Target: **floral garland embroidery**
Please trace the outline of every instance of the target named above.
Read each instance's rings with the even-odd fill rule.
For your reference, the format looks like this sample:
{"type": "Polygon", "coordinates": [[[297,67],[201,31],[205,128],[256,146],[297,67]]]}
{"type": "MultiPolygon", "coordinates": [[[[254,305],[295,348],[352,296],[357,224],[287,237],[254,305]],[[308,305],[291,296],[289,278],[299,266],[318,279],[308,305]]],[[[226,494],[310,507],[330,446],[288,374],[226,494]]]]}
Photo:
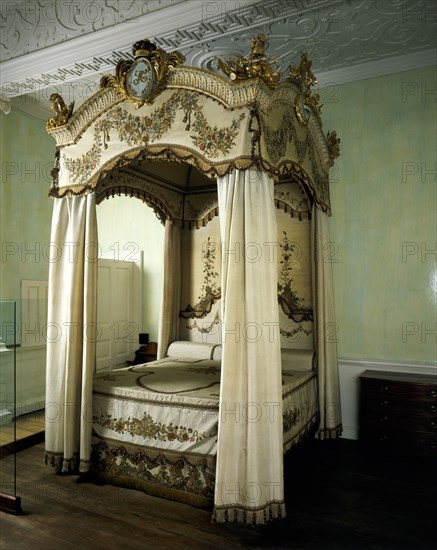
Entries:
{"type": "MultiPolygon", "coordinates": [[[[285,231],[283,231],[284,236],[282,241],[279,245],[282,251],[280,263],[280,267],[278,286],[278,301],[285,314],[296,323],[301,323],[305,321],[313,321],[313,312],[312,307],[304,305],[304,299],[299,297],[292,287],[293,278],[291,277],[292,267],[290,262],[295,252],[295,245],[289,240],[285,231]]],[[[280,329],[281,335],[288,339],[293,338],[296,334],[301,333],[308,335],[314,331],[311,329],[306,329],[301,325],[288,331],[280,329]]]]}
{"type": "Polygon", "coordinates": [[[72,184],[84,182],[90,177],[93,171],[99,165],[101,156],[99,147],[95,142],[90,150],[77,159],[65,158],[65,165],[70,173],[70,179],[72,184]]]}
{"type": "Polygon", "coordinates": [[[299,141],[295,127],[294,118],[290,110],[282,119],[278,129],[274,129],[262,121],[262,132],[265,137],[265,142],[268,154],[273,163],[277,163],[285,154],[287,146],[292,140],[294,142],[298,158],[299,163],[302,163],[311,141],[308,133],[303,141],[299,141]]]}
{"type": "Polygon", "coordinates": [[[189,442],[196,443],[201,441],[209,436],[204,433],[200,433],[196,430],[182,426],[174,426],[172,423],[168,425],[160,422],[155,422],[150,414],[145,413],[141,419],[135,418],[120,419],[114,418],[108,414],[93,417],[93,422],[101,426],[122,434],[126,432],[133,436],[140,436],[161,441],[171,441],[176,440],[180,442],[189,442]]]}
{"type": "Polygon", "coordinates": [[[292,429],[297,423],[300,420],[301,416],[301,410],[297,408],[295,408],[290,410],[283,413],[283,432],[286,433],[292,429]]]}
{"type": "Polygon", "coordinates": [[[217,311],[212,322],[210,324],[202,323],[202,326],[199,325],[196,320],[194,321],[192,325],[187,325],[186,329],[191,330],[197,329],[199,333],[204,334],[208,334],[212,331],[214,327],[220,325],[221,320],[220,319],[219,311],[217,311]]]}
{"type": "Polygon", "coordinates": [[[186,319],[203,318],[211,312],[212,306],[221,296],[221,287],[218,286],[217,281],[219,275],[215,267],[217,245],[213,242],[212,244],[209,236],[206,244],[203,249],[204,268],[203,266],[204,279],[201,289],[201,294],[198,299],[198,303],[192,306],[189,303],[184,310],[180,311],[179,316],[186,319]]]}
{"type": "Polygon", "coordinates": [[[140,448],[130,452],[124,445],[110,446],[103,440],[93,445],[92,454],[92,465],[95,470],[113,475],[143,480],[156,485],[184,491],[211,498],[214,496],[214,473],[208,465],[206,459],[197,465],[192,465],[182,457],[175,461],[170,460],[163,454],[153,457],[147,454],[145,450],[140,448]]]}
{"type": "Polygon", "coordinates": [[[119,106],[109,111],[106,117],[95,124],[94,142],[90,150],[77,159],[65,158],[65,165],[70,173],[71,184],[84,184],[101,161],[102,148],[107,150],[111,131],[117,128],[119,140],[124,142],[133,147],[155,142],[170,130],[179,110],[183,111],[184,117],[182,122],[186,124],[185,130],[195,132],[189,136],[195,146],[212,158],[216,158],[221,153],[225,156],[234,145],[242,120],[247,116],[243,112],[238,119],[233,120],[229,128],[208,125],[202,106],[198,104],[199,96],[192,92],[182,91],[175,93],[156,110],[145,116],[133,115],[119,106]]]}
{"type": "Polygon", "coordinates": [[[207,124],[207,120],[200,108],[195,111],[195,121],[193,125],[193,130],[197,131],[198,136],[192,135],[190,136],[194,144],[202,151],[207,153],[210,157],[214,158],[218,156],[220,152],[225,154],[234,146],[236,137],[241,123],[245,116],[243,112],[238,119],[234,120],[229,128],[219,128],[216,126],[212,127],[207,124]]]}

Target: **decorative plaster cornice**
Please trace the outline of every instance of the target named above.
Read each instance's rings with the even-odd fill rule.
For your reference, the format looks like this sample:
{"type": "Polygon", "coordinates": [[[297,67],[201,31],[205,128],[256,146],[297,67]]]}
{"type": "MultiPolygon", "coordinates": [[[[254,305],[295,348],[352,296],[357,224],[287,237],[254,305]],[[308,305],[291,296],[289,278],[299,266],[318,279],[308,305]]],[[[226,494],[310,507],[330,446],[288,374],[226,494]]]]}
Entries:
{"type": "Polygon", "coordinates": [[[2,29],[2,40],[0,54],[0,60],[5,61],[18,58],[29,53],[47,48],[106,28],[110,28],[125,22],[133,23],[141,16],[149,15],[153,12],[158,11],[185,1],[186,0],[134,0],[120,1],[102,0],[98,1],[46,0],[3,0],[0,4],[0,17],[2,29]]]}
{"type": "MultiPolygon", "coordinates": [[[[60,93],[67,102],[74,100],[76,107],[94,92],[93,86],[103,73],[112,73],[119,58],[130,57],[130,49],[134,39],[147,36],[165,50],[179,50],[186,58],[186,65],[215,71],[215,58],[245,53],[252,35],[260,32],[267,35],[270,43],[269,52],[277,58],[283,71],[297,61],[303,50],[308,51],[320,88],[436,64],[436,51],[437,22],[432,10],[435,0],[420,0],[420,10],[412,9],[412,0],[399,0],[387,3],[376,0],[357,1],[341,0],[227,0],[216,2],[200,2],[196,0],[188,0],[117,25],[86,34],[3,63],[1,67],[2,91],[6,98],[35,94],[37,101],[45,102],[47,115],[49,91],[60,93]]],[[[33,111],[31,104],[22,106],[23,110],[33,111]]],[[[38,116],[43,116],[43,109],[39,109],[38,116]]]]}
{"type": "Polygon", "coordinates": [[[37,51],[1,64],[1,82],[3,90],[11,97],[28,93],[40,88],[54,86],[59,83],[75,81],[80,78],[89,77],[112,70],[120,58],[131,57],[130,51],[133,41],[139,37],[152,37],[160,48],[163,41],[167,46],[171,41],[191,45],[196,42],[195,30],[214,21],[217,25],[232,7],[258,3],[262,0],[241,0],[237,2],[221,2],[219,16],[208,16],[203,3],[196,0],[188,0],[180,4],[139,17],[135,20],[119,24],[115,27],[107,28],[37,51]],[[160,41],[154,37],[160,37],[160,41]]]}

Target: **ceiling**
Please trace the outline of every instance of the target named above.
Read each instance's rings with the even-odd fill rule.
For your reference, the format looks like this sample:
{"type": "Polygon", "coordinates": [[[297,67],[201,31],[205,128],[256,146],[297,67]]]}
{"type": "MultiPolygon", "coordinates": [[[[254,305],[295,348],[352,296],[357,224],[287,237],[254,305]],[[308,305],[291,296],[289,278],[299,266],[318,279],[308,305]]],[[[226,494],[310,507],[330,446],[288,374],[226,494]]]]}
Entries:
{"type": "Polygon", "coordinates": [[[195,0],[56,0],[7,0],[0,3],[1,36],[0,45],[2,110],[7,110],[9,104],[45,119],[50,117],[49,96],[55,91],[61,94],[67,103],[74,100],[76,108],[98,89],[101,75],[113,72],[119,58],[131,56],[132,43],[146,37],[168,51],[178,50],[186,56],[186,64],[216,71],[216,56],[226,58],[233,54],[248,53],[251,35],[261,32],[268,36],[270,45],[267,53],[275,57],[282,71],[297,63],[303,50],[308,52],[321,87],[334,86],[343,83],[437,64],[437,2],[433,0],[237,0],[203,1],[195,0]]]}

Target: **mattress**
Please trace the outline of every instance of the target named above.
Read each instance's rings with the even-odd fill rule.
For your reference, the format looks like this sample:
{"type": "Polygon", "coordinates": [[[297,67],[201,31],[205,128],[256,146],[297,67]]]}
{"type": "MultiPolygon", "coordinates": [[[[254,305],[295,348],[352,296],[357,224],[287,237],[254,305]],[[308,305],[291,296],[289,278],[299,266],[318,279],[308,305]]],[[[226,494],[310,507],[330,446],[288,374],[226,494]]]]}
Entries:
{"type": "MultiPolygon", "coordinates": [[[[94,377],[93,396],[93,445],[92,468],[121,485],[138,488],[152,494],[203,506],[213,498],[220,394],[220,360],[168,357],[150,363],[99,374],[94,377]]],[[[301,439],[315,423],[317,416],[316,381],[313,371],[298,371],[283,369],[282,376],[284,451],[288,449],[301,439]]]]}
{"type": "Polygon", "coordinates": [[[168,451],[187,452],[202,455],[214,455],[216,451],[219,402],[220,362],[211,360],[167,358],[126,369],[114,370],[107,374],[97,375],[94,380],[93,394],[93,431],[97,436],[168,451]]]}

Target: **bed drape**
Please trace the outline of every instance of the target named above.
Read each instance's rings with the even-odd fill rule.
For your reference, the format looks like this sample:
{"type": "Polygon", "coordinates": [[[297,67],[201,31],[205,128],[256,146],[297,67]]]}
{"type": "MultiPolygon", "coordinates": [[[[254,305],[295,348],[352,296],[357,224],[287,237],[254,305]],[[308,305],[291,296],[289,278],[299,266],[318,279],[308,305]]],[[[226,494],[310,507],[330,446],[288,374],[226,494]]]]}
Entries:
{"type": "Polygon", "coordinates": [[[333,245],[330,241],[327,215],[316,206],[313,205],[311,231],[314,322],[316,353],[316,363],[320,420],[317,434],[320,439],[338,438],[342,432],[341,419],[340,390],[339,383],[337,349],[337,327],[335,323],[332,269],[332,255],[333,245]]]}
{"type": "Polygon", "coordinates": [[[254,523],[263,523],[272,517],[285,516],[283,493],[283,454],[281,372],[277,292],[277,263],[270,245],[277,241],[276,215],[272,180],[266,174],[251,169],[244,171],[235,171],[218,179],[218,195],[222,253],[222,334],[223,344],[216,480],[215,505],[213,518],[216,522],[235,521],[254,523]],[[261,253],[253,255],[255,249],[261,253]]]}
{"type": "Polygon", "coordinates": [[[166,356],[168,347],[170,343],[179,339],[179,318],[180,302],[181,280],[181,234],[180,227],[174,224],[171,220],[167,219],[165,223],[164,250],[163,281],[163,292],[161,304],[161,311],[159,324],[158,345],[157,358],[160,359],[166,356]]]}
{"type": "Polygon", "coordinates": [[[64,473],[79,467],[80,472],[88,471],[91,449],[92,405],[92,388],[98,330],[96,319],[97,263],[98,255],[95,194],[55,200],[51,230],[47,336],[46,421],[45,425],[46,459],[64,473]]]}

